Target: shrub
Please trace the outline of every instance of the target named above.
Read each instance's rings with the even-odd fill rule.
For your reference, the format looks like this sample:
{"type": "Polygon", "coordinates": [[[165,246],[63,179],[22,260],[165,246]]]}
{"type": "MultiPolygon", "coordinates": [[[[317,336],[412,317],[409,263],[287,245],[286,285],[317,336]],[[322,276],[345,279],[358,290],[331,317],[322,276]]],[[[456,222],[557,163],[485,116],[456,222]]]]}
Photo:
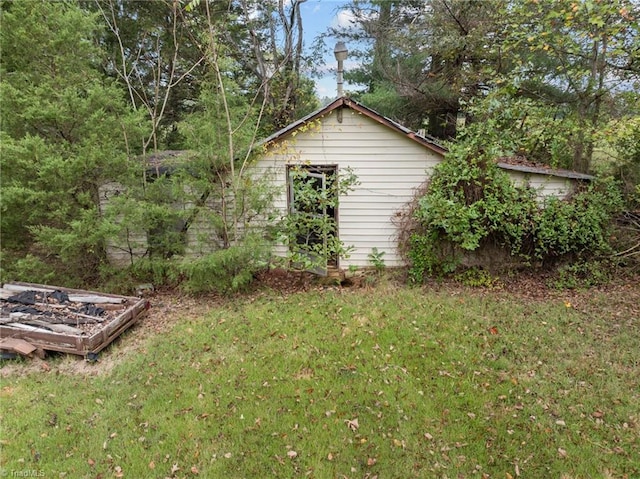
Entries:
{"type": "Polygon", "coordinates": [[[264,242],[257,238],[248,238],[243,243],[219,250],[197,259],[188,259],[179,263],[178,270],[185,279],[181,286],[187,291],[195,293],[206,292],[215,292],[222,293],[235,292],[246,288],[253,281],[255,273],[265,268],[268,263],[270,249],[264,242]]]}
{"type": "Polygon", "coordinates": [[[424,196],[419,199],[413,215],[419,225],[410,236],[408,254],[411,264],[410,278],[420,282],[425,275],[445,274],[455,270],[463,253],[475,251],[488,243],[502,246],[512,255],[526,261],[544,262],[570,255],[584,257],[608,251],[611,218],[623,205],[617,184],[609,179],[594,181],[567,199],[550,198],[540,205],[533,189],[516,186],[505,172],[499,169],[493,160],[494,154],[460,145],[454,147],[446,160],[437,166],[424,196]]]}

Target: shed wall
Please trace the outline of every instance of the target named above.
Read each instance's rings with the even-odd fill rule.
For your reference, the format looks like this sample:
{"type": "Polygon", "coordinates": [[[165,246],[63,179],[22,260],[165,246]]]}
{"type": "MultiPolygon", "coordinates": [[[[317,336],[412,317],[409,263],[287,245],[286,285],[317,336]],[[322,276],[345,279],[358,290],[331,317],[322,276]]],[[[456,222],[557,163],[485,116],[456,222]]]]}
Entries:
{"type": "MultiPolygon", "coordinates": [[[[285,192],[287,165],[297,164],[326,165],[338,165],[338,175],[340,170],[349,167],[357,177],[360,183],[353,191],[339,199],[338,220],[339,236],[346,246],[355,247],[349,258],[340,260],[339,267],[346,268],[352,265],[362,267],[371,265],[369,255],[374,247],[385,254],[383,258],[387,266],[399,266],[404,264],[397,250],[396,227],[393,220],[413,197],[417,188],[421,186],[431,171],[442,159],[440,155],[425,148],[419,144],[359,113],[349,109],[343,109],[343,123],[338,122],[336,110],[295,135],[290,135],[269,150],[256,164],[256,171],[263,175],[268,171],[274,175],[274,181],[284,188],[276,200],[276,206],[283,216],[287,211],[287,200],[285,192]]],[[[279,254],[286,253],[281,246],[279,254]]]]}
{"type": "Polygon", "coordinates": [[[575,180],[567,178],[556,176],[532,173],[521,172],[510,170],[506,170],[513,181],[516,185],[529,186],[535,190],[538,198],[542,201],[545,197],[556,197],[561,199],[566,197],[573,192],[575,185],[575,180]]]}

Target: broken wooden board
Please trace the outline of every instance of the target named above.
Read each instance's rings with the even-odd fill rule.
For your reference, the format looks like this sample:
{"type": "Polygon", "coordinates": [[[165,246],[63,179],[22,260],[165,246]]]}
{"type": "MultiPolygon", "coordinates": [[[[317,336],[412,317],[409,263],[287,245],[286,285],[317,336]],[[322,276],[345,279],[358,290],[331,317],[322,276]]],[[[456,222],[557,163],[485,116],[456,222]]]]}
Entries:
{"type": "Polygon", "coordinates": [[[44,360],[45,354],[44,350],[22,339],[12,338],[5,338],[0,340],[0,352],[10,354],[19,354],[23,356],[30,357],[34,355],[44,360]]]}
{"type": "Polygon", "coordinates": [[[21,339],[42,350],[57,351],[85,356],[94,355],[103,349],[139,319],[151,306],[147,299],[45,285],[26,283],[9,283],[0,288],[0,339],[21,339]],[[15,296],[27,292],[35,292],[22,304],[15,296]],[[88,308],[92,309],[90,314],[81,313],[88,308]]]}
{"type": "Polygon", "coordinates": [[[0,349],[8,351],[13,351],[25,356],[28,356],[38,349],[37,347],[30,343],[24,340],[15,338],[5,338],[0,341],[0,349]]]}
{"type": "MultiPolygon", "coordinates": [[[[69,299],[73,302],[77,302],[101,304],[105,303],[114,304],[123,304],[126,300],[126,298],[112,295],[106,295],[98,293],[82,292],[78,290],[64,290],[69,292],[69,299]]],[[[62,288],[48,288],[41,285],[31,287],[26,283],[9,283],[4,285],[0,291],[0,299],[8,299],[9,296],[14,295],[19,292],[30,291],[53,293],[56,291],[62,290],[62,288]]]]}

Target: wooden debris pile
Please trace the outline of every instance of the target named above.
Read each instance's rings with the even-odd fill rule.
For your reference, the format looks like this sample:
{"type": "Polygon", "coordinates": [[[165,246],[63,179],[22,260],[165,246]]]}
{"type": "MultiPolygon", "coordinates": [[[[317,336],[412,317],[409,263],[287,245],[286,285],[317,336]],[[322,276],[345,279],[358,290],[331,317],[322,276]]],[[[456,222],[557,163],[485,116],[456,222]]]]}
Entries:
{"type": "Polygon", "coordinates": [[[81,294],[69,294],[61,290],[45,291],[37,291],[24,286],[7,284],[0,291],[0,297],[3,301],[0,310],[0,324],[8,325],[20,329],[30,331],[42,329],[65,334],[76,335],[89,335],[101,328],[100,324],[113,319],[123,310],[124,299],[81,294]]]}
{"type": "Polygon", "coordinates": [[[134,322],[139,315],[148,309],[149,303],[145,300],[138,298],[103,294],[87,291],[20,283],[4,284],[0,291],[0,337],[25,340],[41,348],[80,354],[94,353],[103,348],[134,322]]]}

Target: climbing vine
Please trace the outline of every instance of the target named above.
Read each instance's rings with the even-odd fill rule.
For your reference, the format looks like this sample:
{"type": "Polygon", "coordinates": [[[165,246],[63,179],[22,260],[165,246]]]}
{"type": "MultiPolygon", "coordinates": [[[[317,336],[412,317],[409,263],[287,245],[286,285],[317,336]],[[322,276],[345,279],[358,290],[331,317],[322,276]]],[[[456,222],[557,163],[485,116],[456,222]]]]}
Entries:
{"type": "Polygon", "coordinates": [[[412,213],[416,225],[408,238],[407,252],[412,266],[410,274],[413,280],[420,281],[427,275],[436,275],[455,271],[464,253],[476,251],[489,243],[505,248],[510,255],[525,261],[543,262],[569,255],[586,256],[608,250],[610,218],[622,205],[618,186],[611,180],[597,180],[583,186],[568,199],[548,198],[541,202],[530,187],[515,185],[507,174],[496,166],[494,153],[460,145],[453,147],[446,160],[437,166],[424,195],[419,198],[412,213]]]}
{"type": "Polygon", "coordinates": [[[337,233],[337,224],[331,212],[337,210],[340,197],[349,193],[358,183],[357,177],[349,167],[324,176],[324,184],[318,185],[319,178],[313,175],[308,165],[300,165],[289,169],[290,193],[295,199],[290,206],[290,210],[281,223],[278,234],[280,241],[288,247],[290,263],[294,268],[304,270],[324,269],[331,259],[348,256],[351,249],[342,242],[337,233]]]}

